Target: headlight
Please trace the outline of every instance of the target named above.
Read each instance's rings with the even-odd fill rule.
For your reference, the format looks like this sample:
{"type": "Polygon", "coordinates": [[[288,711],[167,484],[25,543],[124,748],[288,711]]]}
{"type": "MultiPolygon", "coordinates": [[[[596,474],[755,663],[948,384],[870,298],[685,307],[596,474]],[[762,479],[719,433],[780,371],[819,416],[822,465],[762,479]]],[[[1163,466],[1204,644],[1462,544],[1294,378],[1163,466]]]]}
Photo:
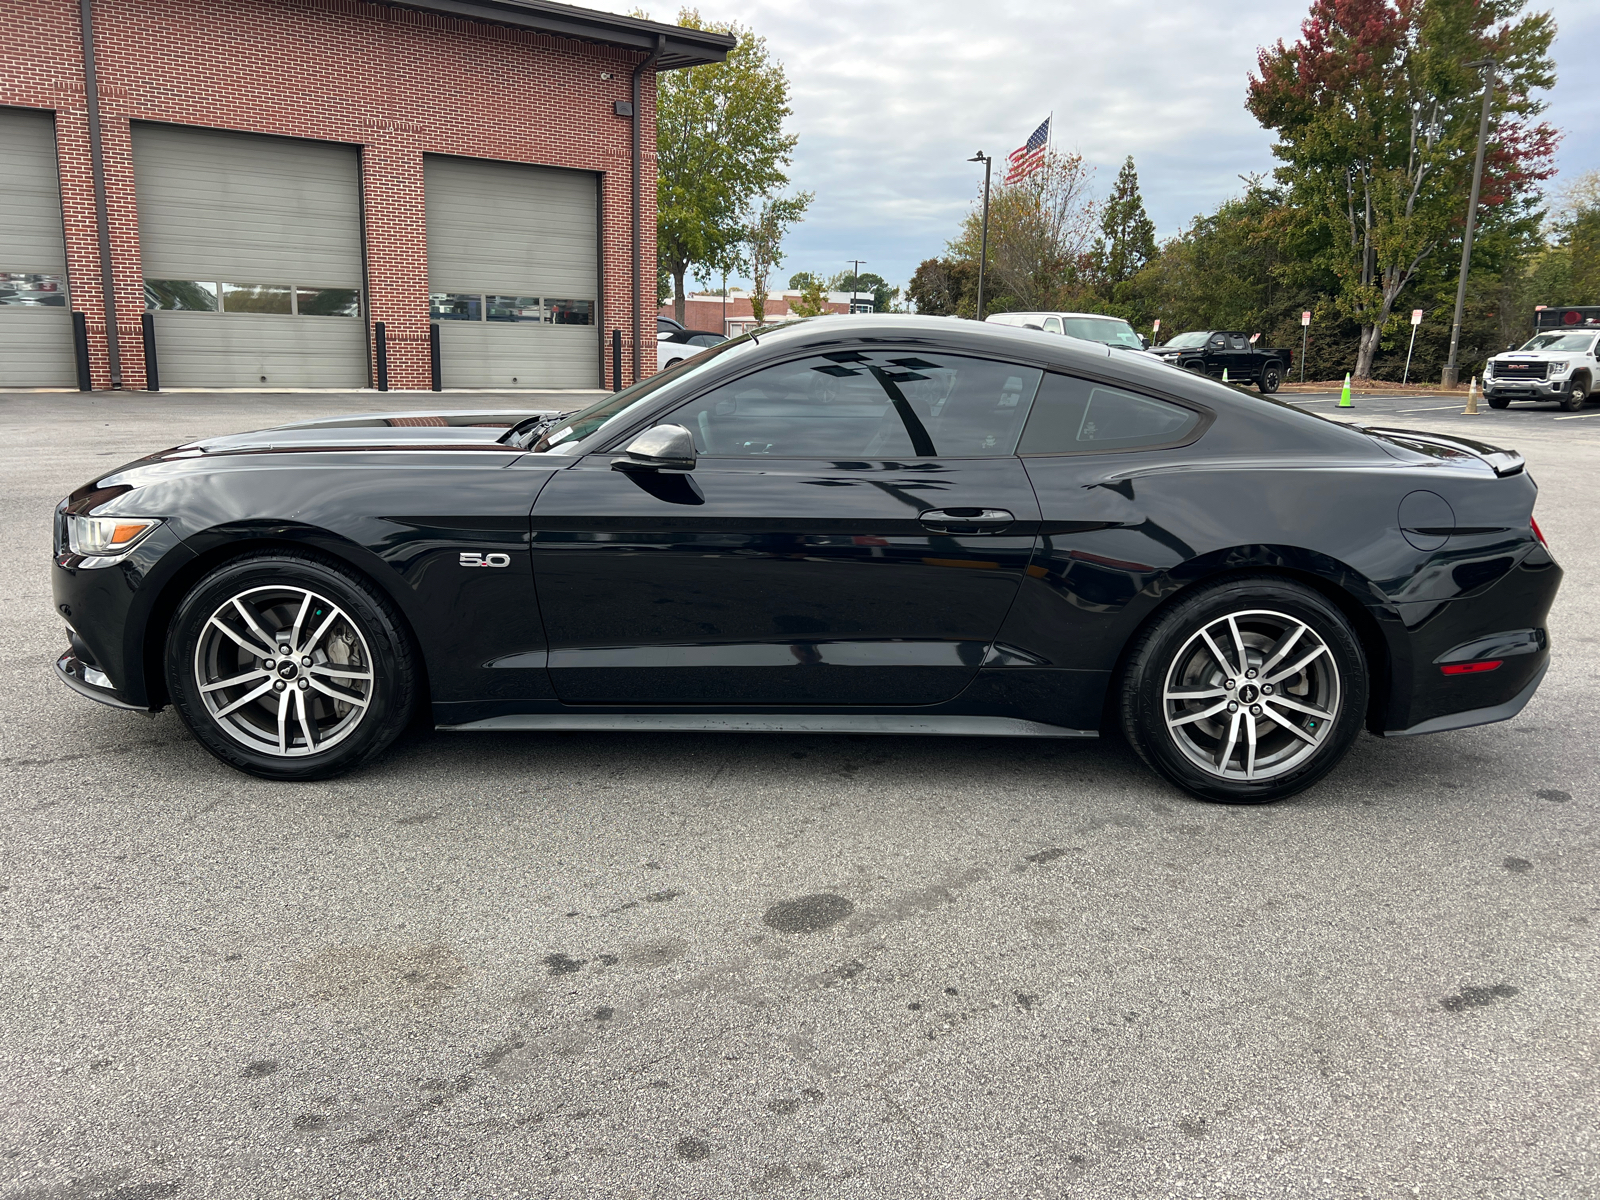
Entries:
{"type": "Polygon", "coordinates": [[[1556,376],[1565,374],[1570,370],[1572,365],[1570,361],[1559,361],[1550,363],[1549,372],[1549,376],[1556,376]]]}
{"type": "Polygon", "coordinates": [[[162,522],[159,518],[107,517],[69,516],[67,520],[68,545],[72,553],[85,556],[119,555],[129,550],[162,522]]]}

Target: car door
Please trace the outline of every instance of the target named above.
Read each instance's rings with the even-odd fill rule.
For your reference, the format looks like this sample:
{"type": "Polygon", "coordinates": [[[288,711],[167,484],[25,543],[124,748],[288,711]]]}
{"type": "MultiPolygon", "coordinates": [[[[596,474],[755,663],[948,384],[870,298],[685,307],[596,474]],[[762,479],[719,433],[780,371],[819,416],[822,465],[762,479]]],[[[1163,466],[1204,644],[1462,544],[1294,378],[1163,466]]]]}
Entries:
{"type": "Polygon", "coordinates": [[[721,385],[656,420],[692,430],[699,458],[689,473],[613,470],[619,446],[589,456],[558,474],[540,494],[531,516],[534,573],[549,644],[549,671],[556,694],[567,703],[740,705],[744,704],[919,705],[949,700],[972,681],[1017,592],[1035,545],[1039,514],[1032,488],[1014,450],[1042,372],[1001,361],[881,346],[796,357],[721,385]]]}
{"type": "Polygon", "coordinates": [[[1254,377],[1255,370],[1254,353],[1248,338],[1242,333],[1227,333],[1227,348],[1223,361],[1229,371],[1231,381],[1248,380],[1254,377]]]}
{"type": "Polygon", "coordinates": [[[1136,618],[1148,602],[1147,588],[1196,552],[1172,531],[1150,520],[1143,507],[1141,472],[1168,466],[1174,453],[1203,434],[1211,419],[1204,410],[1114,384],[1052,372],[1045,374],[1018,450],[1042,506],[1040,547],[998,641],[1045,665],[1086,673],[1080,686],[1097,696],[1131,632],[1130,613],[1136,618]]]}

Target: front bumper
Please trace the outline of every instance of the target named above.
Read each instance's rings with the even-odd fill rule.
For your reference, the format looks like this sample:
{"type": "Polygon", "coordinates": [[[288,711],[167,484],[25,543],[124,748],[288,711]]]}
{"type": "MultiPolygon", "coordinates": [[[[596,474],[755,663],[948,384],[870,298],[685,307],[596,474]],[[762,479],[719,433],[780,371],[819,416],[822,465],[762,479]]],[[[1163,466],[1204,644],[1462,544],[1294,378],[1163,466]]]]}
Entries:
{"type": "Polygon", "coordinates": [[[144,706],[127,702],[117,695],[105,673],[82,662],[70,648],[56,660],[56,672],[61,681],[68,687],[79,694],[111,707],[127,710],[146,711],[144,706]]]}
{"type": "Polygon", "coordinates": [[[1524,379],[1500,379],[1491,377],[1484,380],[1484,394],[1489,397],[1526,398],[1543,398],[1563,395],[1568,391],[1569,378],[1546,380],[1524,379]]]}

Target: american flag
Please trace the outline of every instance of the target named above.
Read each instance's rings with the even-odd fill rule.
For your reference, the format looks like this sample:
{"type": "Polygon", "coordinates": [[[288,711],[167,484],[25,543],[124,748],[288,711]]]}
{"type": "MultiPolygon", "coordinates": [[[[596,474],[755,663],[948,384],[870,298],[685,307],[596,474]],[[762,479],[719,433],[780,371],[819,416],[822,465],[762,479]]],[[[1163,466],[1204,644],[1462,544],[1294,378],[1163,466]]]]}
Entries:
{"type": "Polygon", "coordinates": [[[1047,119],[1031,134],[1024,145],[1008,155],[1008,170],[1004,180],[1008,186],[1026,179],[1042,167],[1044,163],[1050,130],[1051,119],[1047,119]]]}

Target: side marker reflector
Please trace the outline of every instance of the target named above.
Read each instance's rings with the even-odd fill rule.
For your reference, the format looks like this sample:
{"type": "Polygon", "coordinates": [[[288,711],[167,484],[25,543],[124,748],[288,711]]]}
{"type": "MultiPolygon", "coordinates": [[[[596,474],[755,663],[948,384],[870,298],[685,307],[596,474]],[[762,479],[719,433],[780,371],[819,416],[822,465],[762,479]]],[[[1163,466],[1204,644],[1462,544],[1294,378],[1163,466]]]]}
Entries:
{"type": "Polygon", "coordinates": [[[1483,661],[1447,664],[1440,667],[1444,675],[1451,676],[1473,674],[1493,671],[1502,665],[1503,660],[1483,661]]]}

